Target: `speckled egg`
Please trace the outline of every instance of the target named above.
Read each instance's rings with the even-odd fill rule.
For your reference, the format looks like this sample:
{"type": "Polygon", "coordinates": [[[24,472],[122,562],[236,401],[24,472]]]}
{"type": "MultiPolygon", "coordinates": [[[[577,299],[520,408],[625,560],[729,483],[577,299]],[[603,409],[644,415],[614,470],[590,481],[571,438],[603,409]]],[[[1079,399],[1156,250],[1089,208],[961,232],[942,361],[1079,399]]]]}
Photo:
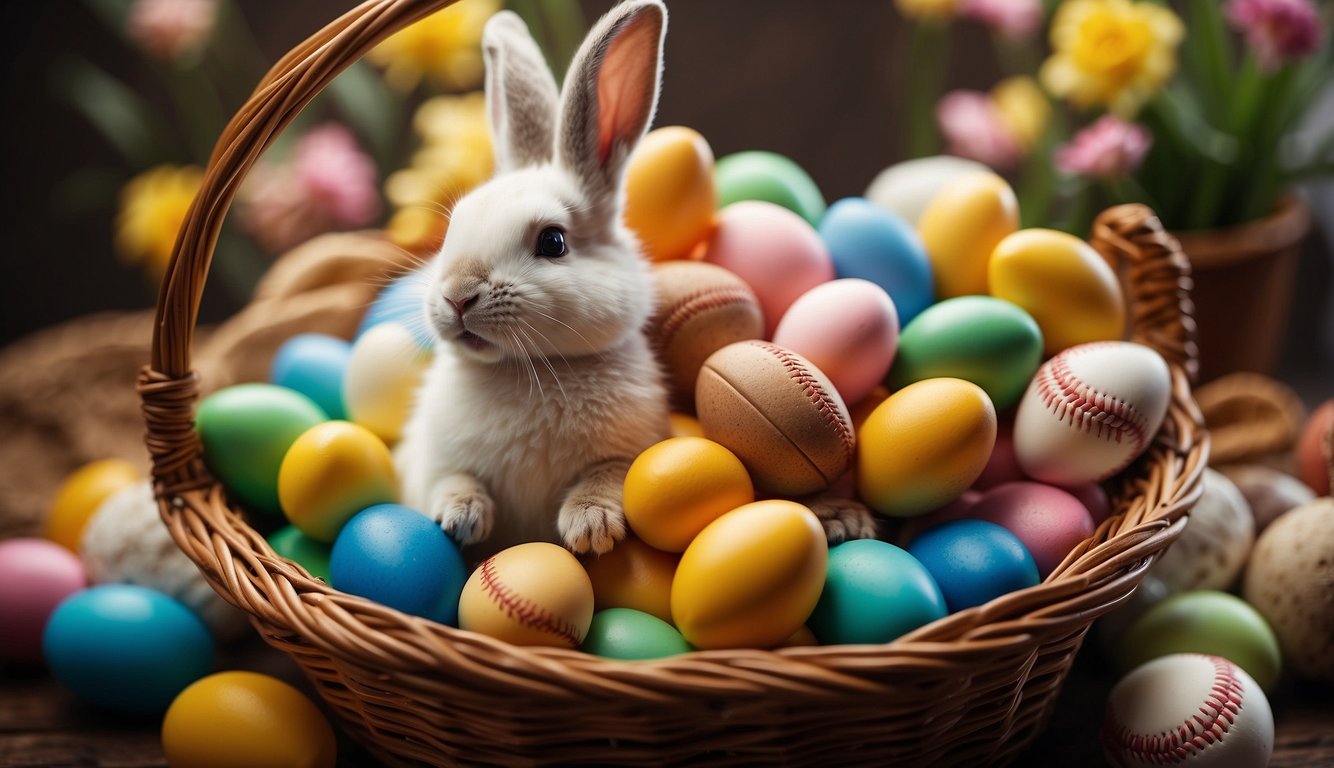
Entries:
{"type": "Polygon", "coordinates": [[[1001,526],[981,520],[958,520],[924,531],[908,546],[907,551],[925,567],[940,588],[950,613],[986,603],[995,598],[1039,583],[1038,572],[1032,556],[1017,537],[1001,526]]]}
{"type": "Polygon", "coordinates": [[[921,215],[917,226],[933,269],[937,298],[942,300],[959,296],[988,293],[988,263],[997,244],[1019,228],[1019,215],[1017,198],[1007,182],[993,172],[980,172],[959,176],[944,186],[921,215]]]}
{"type": "Polygon", "coordinates": [[[47,513],[44,535],[72,552],[78,552],[84,528],[99,506],[110,496],[141,479],[144,474],[132,463],[119,459],[103,459],[83,465],[68,476],[60,485],[47,513]]]}
{"type": "Polygon", "coordinates": [[[1272,467],[1261,464],[1234,464],[1221,467],[1220,471],[1234,483],[1245,499],[1254,519],[1257,535],[1275,520],[1285,513],[1317,498],[1313,490],[1295,477],[1272,467]]]}
{"type": "Polygon", "coordinates": [[[743,462],[724,446],[705,438],[681,437],[661,441],[642,452],[629,467],[624,483],[623,504],[626,521],[638,537],[652,547],[669,552],[683,552],[698,533],[724,513],[754,501],[754,488],[743,462]]]}
{"type": "Polygon", "coordinates": [[[845,198],[831,206],[820,224],[819,232],[829,251],[838,277],[864,279],[879,285],[894,301],[901,323],[906,325],[935,300],[934,276],[925,248],[916,230],[905,221],[861,198],[845,198]]]}
{"type": "Polygon", "coordinates": [[[333,542],[345,522],[358,512],[373,505],[396,502],[398,498],[397,481],[389,450],[381,440],[365,428],[345,421],[330,421],[310,428],[294,442],[282,462],[278,479],[278,488],[283,510],[289,521],[316,541],[333,542]]]}
{"type": "Polygon", "coordinates": [[[423,376],[433,354],[418,345],[406,327],[394,322],[384,322],[363,333],[353,345],[347,362],[343,393],[349,420],[367,428],[391,446],[399,439],[402,428],[410,412],[423,376]]]}
{"type": "Polygon", "coordinates": [[[644,660],[668,657],[691,651],[692,647],[672,625],[653,615],[627,608],[611,608],[594,613],[587,635],[580,647],[585,652],[603,657],[624,660],[644,660]]]}
{"type": "Polygon", "coordinates": [[[351,351],[351,344],[346,340],[326,334],[306,333],[291,337],[279,347],[270,366],[270,383],[297,391],[311,398],[331,419],[345,419],[347,415],[342,386],[351,351]]]}
{"type": "Polygon", "coordinates": [[[818,225],[826,210],[824,198],[815,182],[806,171],[789,158],[768,151],[743,151],[718,159],[715,170],[715,181],[719,207],[723,208],[740,201],[765,201],[793,211],[813,226],[818,225]]]}
{"type": "Polygon", "coordinates": [[[1150,571],[1174,591],[1209,590],[1229,590],[1240,576],[1245,566],[1255,538],[1255,523],[1244,497],[1229,479],[1212,468],[1205,468],[1203,480],[1203,494],[1188,515],[1186,528],[1150,571]]]}
{"type": "Polygon", "coordinates": [[[626,172],[625,223],[636,234],[646,255],[654,261],[687,258],[695,247],[706,238],[712,225],[717,199],[714,183],[714,155],[705,138],[693,129],[681,126],[667,126],[652,130],[644,136],[629,159],[626,172]]]}
{"type": "Polygon", "coordinates": [[[415,510],[396,504],[380,504],[368,508],[354,515],[340,531],[333,546],[329,564],[332,586],[341,591],[361,596],[403,612],[451,625],[457,624],[458,599],[469,572],[456,545],[436,523],[415,510]]]}
{"type": "Polygon", "coordinates": [[[882,381],[893,362],[899,339],[899,324],[894,302],[880,286],[866,280],[845,278],[818,285],[799,297],[787,310],[774,332],[773,342],[803,356],[826,374],[846,403],[860,402],[882,381]]]}
{"type": "Polygon", "coordinates": [[[967,517],[997,523],[1017,536],[1033,556],[1040,578],[1046,578],[1077,545],[1093,534],[1095,527],[1090,513],[1078,499],[1062,489],[1034,482],[1011,482],[988,490],[967,512],[967,517]]]}

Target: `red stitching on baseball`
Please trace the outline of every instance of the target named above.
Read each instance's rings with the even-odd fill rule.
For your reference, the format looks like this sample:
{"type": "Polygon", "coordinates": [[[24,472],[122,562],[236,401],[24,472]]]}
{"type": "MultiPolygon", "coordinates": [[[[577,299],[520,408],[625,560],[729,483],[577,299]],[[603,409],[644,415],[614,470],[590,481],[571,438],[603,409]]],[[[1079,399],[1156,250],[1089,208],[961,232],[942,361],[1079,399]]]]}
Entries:
{"type": "Polygon", "coordinates": [[[1197,714],[1190,715],[1178,726],[1151,735],[1135,734],[1123,725],[1113,723],[1111,718],[1105,723],[1102,736],[1116,754],[1128,756],[1143,762],[1158,765],[1178,764],[1215,743],[1221,742],[1234,724],[1243,707],[1243,687],[1227,661],[1216,658],[1208,658],[1214,669],[1214,681],[1197,714]]]}
{"type": "Polygon", "coordinates": [[[813,376],[797,357],[780,346],[760,341],[757,345],[775,355],[784,366],[792,379],[802,386],[806,395],[837,433],[842,443],[849,462],[853,458],[855,451],[855,440],[845,415],[820,381],[813,376]]]}
{"type": "Polygon", "coordinates": [[[746,288],[739,286],[716,286],[702,289],[681,298],[664,312],[664,319],[659,328],[659,336],[664,344],[677,333],[684,324],[697,315],[708,310],[734,303],[753,304],[753,294],[746,288]]]}
{"type": "MultiPolygon", "coordinates": [[[[1036,382],[1039,396],[1047,409],[1063,423],[1069,417],[1070,425],[1081,431],[1094,433],[1110,442],[1120,443],[1126,434],[1135,441],[1134,448],[1123,462],[1108,474],[1116,474],[1142,452],[1148,438],[1144,417],[1133,405],[1089,386],[1070,370],[1068,361],[1072,354],[1068,352],[1057,356],[1040,370],[1036,382]]],[[[1075,351],[1076,354],[1112,345],[1104,343],[1087,345],[1075,351]]]]}
{"type": "Polygon", "coordinates": [[[516,620],[522,625],[554,634],[562,638],[572,647],[578,647],[580,640],[574,626],[526,599],[512,594],[495,573],[494,557],[485,560],[480,567],[481,583],[486,594],[490,596],[505,610],[507,615],[516,620]]]}

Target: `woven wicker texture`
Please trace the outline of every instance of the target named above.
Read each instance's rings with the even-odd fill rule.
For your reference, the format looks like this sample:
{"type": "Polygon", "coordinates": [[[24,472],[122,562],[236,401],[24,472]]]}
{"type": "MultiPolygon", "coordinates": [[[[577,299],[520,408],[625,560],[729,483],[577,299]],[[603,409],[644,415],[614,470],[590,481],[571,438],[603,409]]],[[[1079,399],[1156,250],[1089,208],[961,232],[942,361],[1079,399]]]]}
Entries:
{"type": "Polygon", "coordinates": [[[1111,485],[1117,511],[1042,584],[940,620],[888,645],[697,652],[656,662],[622,663],[565,650],[525,648],[428,622],[333,590],[272,550],[228,502],[203,465],[191,422],[200,382],[189,365],[192,327],[217,232],[237,183],[269,142],[332,77],[387,34],[447,4],[448,0],[374,0],[345,15],[279,61],[224,133],[186,223],[159,300],[151,366],[141,373],[140,386],[162,515],[176,541],[224,597],[248,612],[266,641],[294,657],[341,720],[343,728],[389,764],[751,765],[986,764],[1010,760],[1041,731],[1089,624],[1127,597],[1156,557],[1184,526],[1184,514],[1198,497],[1208,446],[1189,388],[1195,355],[1186,260],[1149,210],[1134,205],[1107,212],[1096,227],[1097,246],[1128,273],[1135,338],[1156,347],[1170,361],[1174,388],[1167,420],[1149,451],[1111,485]]]}

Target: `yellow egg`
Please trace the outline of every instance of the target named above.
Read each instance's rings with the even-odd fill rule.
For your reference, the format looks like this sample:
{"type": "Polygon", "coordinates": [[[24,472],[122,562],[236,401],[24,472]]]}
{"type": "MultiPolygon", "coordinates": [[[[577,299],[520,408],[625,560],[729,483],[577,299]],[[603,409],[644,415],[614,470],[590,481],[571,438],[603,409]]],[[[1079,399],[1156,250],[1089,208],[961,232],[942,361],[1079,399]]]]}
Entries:
{"type": "Polygon", "coordinates": [[[698,419],[691,415],[673,412],[669,417],[669,432],[672,437],[703,437],[703,429],[698,419]]]}
{"type": "Polygon", "coordinates": [[[912,517],[937,508],[960,496],[980,475],[992,454],[997,432],[997,417],[991,400],[979,386],[957,378],[933,378],[916,382],[891,395],[868,416],[859,433],[857,474],[859,495],[866,504],[881,514],[898,517],[912,517]]]}
{"type": "Polygon", "coordinates": [[[83,465],[68,476],[60,486],[46,517],[45,537],[75,553],[79,552],[83,531],[88,521],[106,499],[120,490],[141,480],[143,475],[135,465],[121,459],[104,459],[83,465]]]}
{"type": "Polygon", "coordinates": [[[361,335],[353,345],[344,379],[344,400],[350,420],[369,429],[391,446],[399,439],[402,426],[408,417],[423,375],[431,360],[431,352],[421,347],[408,329],[398,323],[386,322],[374,326],[361,335]]]}
{"type": "Polygon", "coordinates": [[[296,688],[275,678],[249,671],[226,671],[201,678],[180,693],[167,711],[162,724],[162,746],[167,763],[174,768],[225,768],[231,766],[271,766],[275,768],[331,768],[335,765],[337,745],[333,729],[315,704],[296,688]]]}
{"type": "Polygon", "coordinates": [[[623,505],[626,519],[635,534],[652,547],[670,552],[682,552],[699,532],[724,513],[754,501],[754,490],[749,474],[739,458],[725,447],[703,437],[674,437],[651,446],[638,456],[629,468],[624,485],[623,505]]]}
{"type": "Polygon", "coordinates": [[[805,624],[823,589],[828,560],[828,544],[819,521],[809,507],[787,500],[766,500],[748,504],[723,515],[701,531],[682,556],[672,587],[671,602],[674,624],[692,645],[701,649],[753,647],[770,649],[786,642],[805,624]]]}
{"type": "Polygon", "coordinates": [[[1044,229],[1024,229],[1004,238],[993,251],[989,265],[990,294],[1019,306],[1034,318],[1042,333],[1045,355],[1053,355],[1067,348],[1088,342],[1122,339],[1125,327],[1126,309],[1120,284],[1115,274],[1100,254],[1082,239],[1066,233],[1044,229]]]}
{"type": "Polygon", "coordinates": [[[933,269],[937,301],[964,295],[985,294],[988,288],[988,262],[998,242],[1018,229],[1019,209],[1015,193],[1004,179],[988,171],[964,174],[950,182],[933,198],[919,220],[918,229],[933,269]]]}
{"type": "Polygon", "coordinates": [[[647,133],[631,157],[627,168],[625,222],[638,236],[646,254],[654,261],[687,258],[698,244],[705,240],[712,228],[716,201],[713,172],[714,156],[707,142],[697,131],[682,126],[667,126],[647,133]]]}
{"type": "Polygon", "coordinates": [[[278,493],[282,508],[291,523],[312,539],[332,543],[346,521],[358,512],[376,504],[398,502],[397,481],[390,452],[382,440],[364,427],[337,419],[314,426],[297,438],[284,457],[278,475],[278,493]]]}
{"type": "Polygon", "coordinates": [[[587,634],[594,610],[594,594],[591,580],[581,564],[568,550],[547,542],[530,542],[505,549],[481,563],[464,585],[459,604],[459,627],[465,630],[477,632],[518,645],[578,648],[587,634]]]}
{"type": "Polygon", "coordinates": [[[618,543],[610,552],[587,559],[584,564],[593,586],[596,611],[608,608],[630,608],[650,614],[670,623],[672,619],[670,605],[671,584],[681,555],[655,549],[640,540],[630,538],[618,543]]]}

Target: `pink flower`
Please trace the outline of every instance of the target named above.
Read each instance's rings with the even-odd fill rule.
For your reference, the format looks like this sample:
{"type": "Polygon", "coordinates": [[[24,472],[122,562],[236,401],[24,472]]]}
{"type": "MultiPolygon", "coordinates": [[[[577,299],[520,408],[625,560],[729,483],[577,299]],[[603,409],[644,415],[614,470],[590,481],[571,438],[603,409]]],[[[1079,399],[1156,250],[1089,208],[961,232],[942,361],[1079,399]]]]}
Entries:
{"type": "Polygon", "coordinates": [[[1007,37],[1023,39],[1030,37],[1038,30],[1043,18],[1043,12],[1040,0],[962,0],[958,10],[960,16],[978,21],[1007,37]]]}
{"type": "Polygon", "coordinates": [[[1023,149],[1002,117],[993,100],[988,94],[975,91],[956,90],[946,94],[937,107],[937,120],[947,143],[947,151],[952,154],[978,161],[998,169],[1013,167],[1023,155],[1023,149]]]}
{"type": "Polygon", "coordinates": [[[1139,124],[1128,122],[1111,115],[1105,115],[1075,135],[1071,142],[1058,148],[1053,156],[1057,167],[1068,174],[1089,176],[1099,178],[1113,178],[1133,173],[1140,165],[1152,144],[1152,137],[1148,130],[1139,124]]]}
{"type": "Polygon", "coordinates": [[[1318,11],[1311,0],[1229,0],[1225,8],[1227,19],[1236,30],[1245,35],[1248,44],[1263,69],[1273,71],[1286,61],[1302,58],[1316,51],[1321,44],[1322,30],[1318,11]]]}
{"type": "Polygon", "coordinates": [[[127,30],[128,36],[152,56],[167,61],[174,61],[201,48],[212,32],[217,11],[217,0],[136,0],[128,13],[127,30]]]}

